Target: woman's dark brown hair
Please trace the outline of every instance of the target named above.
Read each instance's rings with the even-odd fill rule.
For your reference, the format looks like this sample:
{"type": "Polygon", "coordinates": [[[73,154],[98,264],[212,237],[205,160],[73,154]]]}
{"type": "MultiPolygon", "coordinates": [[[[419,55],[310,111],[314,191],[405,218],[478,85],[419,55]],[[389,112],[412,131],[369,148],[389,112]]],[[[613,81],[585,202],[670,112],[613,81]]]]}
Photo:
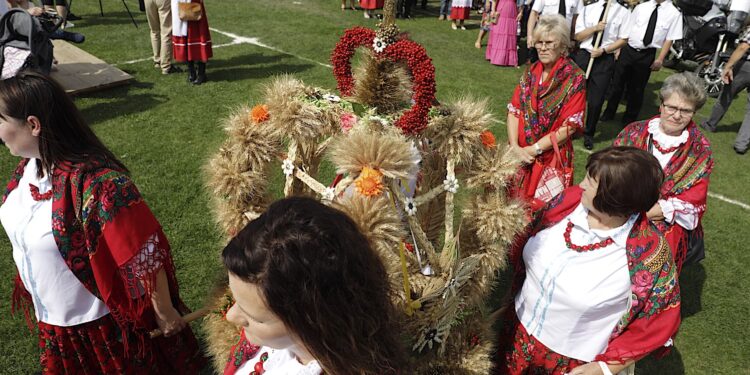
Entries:
{"type": "Polygon", "coordinates": [[[664,179],[663,171],[657,159],[649,153],[634,147],[620,146],[622,147],[612,147],[593,153],[589,158],[586,166],[587,174],[598,182],[598,188],[593,202],[594,208],[609,215],[618,216],[627,216],[637,213],[648,211],[657,201],[660,195],[660,188],[664,179]]]}
{"type": "Polygon", "coordinates": [[[304,344],[327,374],[395,374],[404,364],[404,352],[401,347],[391,299],[391,290],[385,267],[355,223],[344,213],[309,198],[295,197],[274,202],[263,215],[248,224],[223,250],[223,262],[230,273],[247,282],[257,285],[269,307],[304,344]]]}
{"type": "Polygon", "coordinates": [[[96,157],[103,159],[106,165],[124,171],[128,170],[99,139],[85,122],[73,102],[60,85],[51,78],[35,72],[20,72],[17,76],[4,80],[0,80],[0,116],[4,119],[10,117],[23,122],[31,115],[39,119],[41,126],[39,141],[40,160],[39,177],[45,172],[51,174],[53,165],[59,165],[64,161],[79,163],[85,163],[96,157]]]}

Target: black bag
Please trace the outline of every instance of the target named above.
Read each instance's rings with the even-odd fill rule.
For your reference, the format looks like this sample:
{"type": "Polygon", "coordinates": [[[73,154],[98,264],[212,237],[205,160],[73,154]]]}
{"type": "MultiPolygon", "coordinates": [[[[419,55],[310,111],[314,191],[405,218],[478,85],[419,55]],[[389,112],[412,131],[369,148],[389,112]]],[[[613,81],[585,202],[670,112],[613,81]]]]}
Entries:
{"type": "Polygon", "coordinates": [[[713,0],[676,0],[672,3],[681,11],[684,16],[704,16],[712,8],[713,4],[713,0]]]}
{"type": "Polygon", "coordinates": [[[687,234],[687,241],[688,247],[687,251],[682,267],[699,262],[705,258],[705,249],[704,238],[702,228],[699,227],[693,230],[686,230],[687,234]]]}

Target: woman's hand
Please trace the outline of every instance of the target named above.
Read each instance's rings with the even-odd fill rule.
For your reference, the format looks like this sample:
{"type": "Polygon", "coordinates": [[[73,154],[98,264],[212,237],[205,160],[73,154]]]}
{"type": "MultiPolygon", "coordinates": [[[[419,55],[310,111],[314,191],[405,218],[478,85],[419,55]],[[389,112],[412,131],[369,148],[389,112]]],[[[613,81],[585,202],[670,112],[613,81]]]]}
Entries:
{"type": "Polygon", "coordinates": [[[601,368],[598,362],[592,362],[581,366],[576,367],[567,373],[569,375],[605,375],[601,368]]]}
{"type": "Polygon", "coordinates": [[[654,221],[661,221],[665,220],[665,218],[661,207],[659,203],[657,201],[647,213],[647,216],[649,220],[654,221]]]}
{"type": "Polygon", "coordinates": [[[175,308],[170,306],[164,311],[159,311],[155,309],[156,322],[165,337],[170,337],[180,332],[187,324],[183,318],[175,308]]]}
{"type": "Polygon", "coordinates": [[[517,145],[513,145],[512,147],[515,152],[523,163],[530,164],[535,160],[536,152],[532,146],[521,147],[517,145]]]}

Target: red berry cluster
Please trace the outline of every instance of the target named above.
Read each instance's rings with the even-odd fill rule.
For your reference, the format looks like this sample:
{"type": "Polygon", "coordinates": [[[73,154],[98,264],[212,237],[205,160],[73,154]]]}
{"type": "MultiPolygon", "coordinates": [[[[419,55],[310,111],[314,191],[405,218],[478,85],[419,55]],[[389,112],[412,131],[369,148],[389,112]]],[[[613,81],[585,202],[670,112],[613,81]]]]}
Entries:
{"type": "MultiPolygon", "coordinates": [[[[392,61],[405,61],[410,69],[413,81],[414,105],[408,110],[396,121],[395,126],[400,127],[405,134],[418,134],[427,127],[430,108],[435,98],[436,90],[434,68],[428,55],[423,47],[417,43],[406,39],[401,39],[387,46],[381,54],[392,61]]],[[[334,73],[340,93],[345,96],[351,95],[354,84],[350,62],[357,48],[364,46],[372,50],[372,43],[375,36],[375,31],[361,27],[356,27],[346,31],[335,48],[332,55],[332,61],[334,68],[334,73]]]]}
{"type": "Polygon", "coordinates": [[[333,51],[331,60],[333,65],[334,75],[337,81],[337,85],[339,92],[344,96],[350,96],[355,83],[352,75],[351,60],[355,53],[356,49],[363,46],[372,50],[372,43],[376,34],[374,30],[362,27],[355,27],[345,31],[344,35],[340,39],[333,51]]]}

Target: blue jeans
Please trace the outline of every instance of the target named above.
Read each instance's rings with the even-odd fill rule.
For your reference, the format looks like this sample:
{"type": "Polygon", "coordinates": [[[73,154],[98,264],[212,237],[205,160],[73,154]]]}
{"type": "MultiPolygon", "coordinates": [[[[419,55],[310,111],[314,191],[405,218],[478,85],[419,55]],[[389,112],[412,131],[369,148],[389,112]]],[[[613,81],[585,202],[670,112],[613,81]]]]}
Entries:
{"type": "Polygon", "coordinates": [[[449,16],[451,11],[451,6],[452,0],[441,0],[440,12],[440,16],[441,15],[449,16]]]}

